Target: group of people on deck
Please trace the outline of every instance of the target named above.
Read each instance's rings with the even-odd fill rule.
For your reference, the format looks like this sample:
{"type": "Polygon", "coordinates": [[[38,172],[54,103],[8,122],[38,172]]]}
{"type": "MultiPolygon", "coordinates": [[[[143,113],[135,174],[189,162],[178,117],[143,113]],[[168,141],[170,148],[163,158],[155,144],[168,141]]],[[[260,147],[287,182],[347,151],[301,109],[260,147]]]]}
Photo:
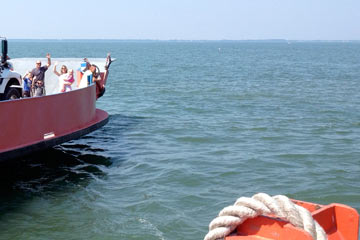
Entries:
{"type": "MultiPolygon", "coordinates": [[[[46,94],[45,89],[45,73],[51,65],[51,57],[49,53],[46,55],[47,61],[47,65],[42,66],[40,60],[36,61],[36,67],[30,71],[27,72],[23,78],[23,97],[42,96],[46,94]]],[[[77,87],[82,88],[88,86],[93,83],[95,83],[97,88],[99,88],[100,96],[104,94],[105,88],[104,86],[100,84],[101,77],[99,69],[96,65],[90,63],[86,57],[79,70],[81,71],[83,76],[79,82],[77,87]]],[[[58,72],[56,68],[58,63],[54,64],[53,72],[58,76],[59,80],[59,92],[67,92],[72,90],[72,84],[75,82],[73,69],[68,69],[66,65],[61,66],[60,72],[58,72]]],[[[104,78],[105,79],[107,78],[108,70],[112,61],[109,53],[106,59],[104,78]]]]}

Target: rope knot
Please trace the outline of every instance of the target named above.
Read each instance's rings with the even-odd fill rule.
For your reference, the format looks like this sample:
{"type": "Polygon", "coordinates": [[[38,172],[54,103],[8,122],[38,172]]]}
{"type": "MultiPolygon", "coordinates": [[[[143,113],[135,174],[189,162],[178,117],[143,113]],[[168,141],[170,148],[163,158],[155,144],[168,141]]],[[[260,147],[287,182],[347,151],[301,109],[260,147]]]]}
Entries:
{"type": "Polygon", "coordinates": [[[219,215],[209,224],[209,231],[203,240],[212,240],[223,239],[236,229],[238,225],[242,224],[247,219],[256,217],[260,215],[268,215],[272,214],[289,222],[296,227],[304,229],[307,232],[312,236],[314,240],[326,240],[327,238],[325,231],[322,228],[312,217],[310,212],[306,209],[293,203],[288,197],[281,195],[277,195],[272,197],[264,193],[258,193],[250,198],[246,197],[241,197],[237,199],[234,205],[226,207],[220,211],[219,215]]]}

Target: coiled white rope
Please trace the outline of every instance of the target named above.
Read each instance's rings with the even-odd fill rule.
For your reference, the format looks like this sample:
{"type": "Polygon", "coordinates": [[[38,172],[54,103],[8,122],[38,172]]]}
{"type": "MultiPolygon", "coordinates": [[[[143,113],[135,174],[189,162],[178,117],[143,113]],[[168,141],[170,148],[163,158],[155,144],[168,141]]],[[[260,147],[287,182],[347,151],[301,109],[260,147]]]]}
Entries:
{"type": "Polygon", "coordinates": [[[225,207],[213,221],[212,220],[209,226],[209,231],[203,240],[212,240],[223,239],[236,229],[238,225],[239,225],[249,218],[253,218],[259,215],[267,215],[272,214],[289,222],[296,227],[302,228],[312,236],[314,240],[323,240],[327,239],[327,235],[320,225],[313,219],[310,212],[306,209],[292,202],[288,197],[281,195],[277,195],[272,197],[264,193],[258,193],[250,198],[246,197],[240,197],[233,206],[225,207]]]}

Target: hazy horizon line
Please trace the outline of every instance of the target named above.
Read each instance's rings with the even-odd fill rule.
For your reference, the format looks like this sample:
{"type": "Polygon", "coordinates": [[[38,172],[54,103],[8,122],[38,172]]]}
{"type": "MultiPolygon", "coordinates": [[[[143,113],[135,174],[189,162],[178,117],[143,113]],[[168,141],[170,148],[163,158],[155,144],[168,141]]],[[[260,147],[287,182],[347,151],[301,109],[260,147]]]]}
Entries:
{"type": "Polygon", "coordinates": [[[191,39],[128,39],[106,38],[61,38],[63,39],[57,38],[6,38],[7,40],[22,41],[136,41],[140,42],[143,41],[166,42],[360,42],[360,39],[309,39],[305,40],[299,39],[209,39],[211,40],[205,39],[195,39],[197,40],[191,39]]]}

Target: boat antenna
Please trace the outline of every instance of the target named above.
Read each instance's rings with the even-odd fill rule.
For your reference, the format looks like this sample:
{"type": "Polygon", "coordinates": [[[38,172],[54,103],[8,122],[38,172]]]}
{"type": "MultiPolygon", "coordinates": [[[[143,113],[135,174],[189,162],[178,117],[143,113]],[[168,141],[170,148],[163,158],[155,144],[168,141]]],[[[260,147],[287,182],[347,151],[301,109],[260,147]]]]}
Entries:
{"type": "Polygon", "coordinates": [[[1,63],[4,64],[6,63],[7,58],[8,48],[7,39],[4,37],[0,37],[1,40],[2,50],[1,63]]]}

